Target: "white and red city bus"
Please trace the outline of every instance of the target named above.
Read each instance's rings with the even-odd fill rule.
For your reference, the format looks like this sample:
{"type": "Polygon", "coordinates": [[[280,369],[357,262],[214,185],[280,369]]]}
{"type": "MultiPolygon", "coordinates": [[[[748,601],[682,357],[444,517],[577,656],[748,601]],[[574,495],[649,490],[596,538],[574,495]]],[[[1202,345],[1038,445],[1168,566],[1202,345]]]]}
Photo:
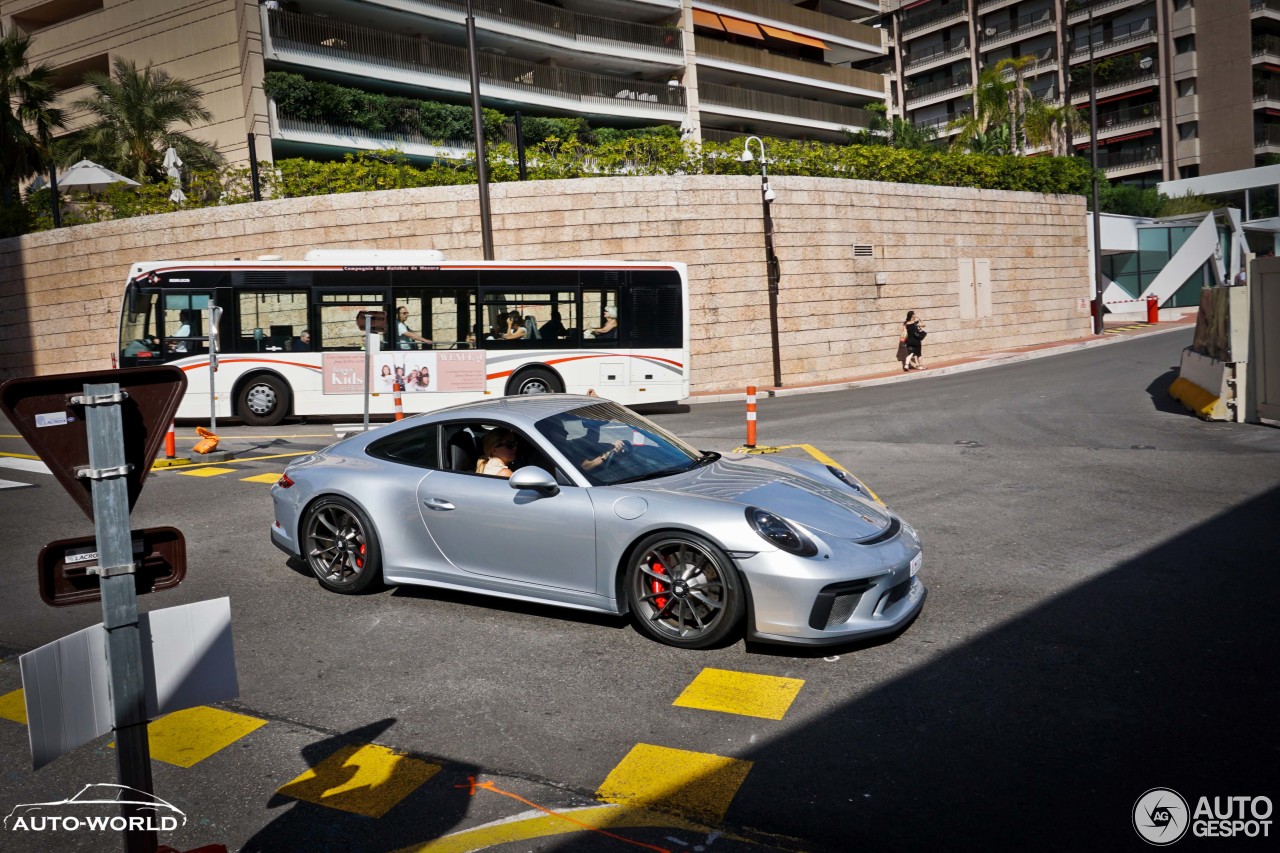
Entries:
{"type": "Polygon", "coordinates": [[[214,334],[217,367],[213,393],[217,417],[237,417],[252,425],[274,425],[287,416],[345,416],[364,412],[366,317],[371,316],[378,332],[371,356],[370,414],[389,415],[394,411],[393,383],[401,383],[404,412],[428,411],[488,396],[590,390],[627,405],[678,401],[689,394],[689,307],[687,269],[682,263],[635,261],[446,261],[438,251],[316,251],[301,260],[139,262],[130,268],[121,315],[119,361],[122,368],[168,362],[186,371],[189,386],[176,416],[199,419],[210,415],[209,339],[214,334]]]}

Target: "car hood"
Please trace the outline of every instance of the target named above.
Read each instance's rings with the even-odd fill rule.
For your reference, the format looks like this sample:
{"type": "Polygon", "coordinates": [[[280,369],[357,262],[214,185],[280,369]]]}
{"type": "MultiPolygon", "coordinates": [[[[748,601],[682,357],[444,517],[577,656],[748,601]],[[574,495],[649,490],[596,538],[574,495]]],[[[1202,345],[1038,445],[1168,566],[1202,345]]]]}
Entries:
{"type": "Polygon", "coordinates": [[[756,457],[722,458],[702,468],[660,480],[631,484],[621,487],[642,492],[659,492],[721,500],[764,509],[810,528],[842,539],[861,540],[874,537],[892,524],[892,516],[880,505],[859,496],[833,480],[830,484],[801,473],[786,464],[756,457]]]}

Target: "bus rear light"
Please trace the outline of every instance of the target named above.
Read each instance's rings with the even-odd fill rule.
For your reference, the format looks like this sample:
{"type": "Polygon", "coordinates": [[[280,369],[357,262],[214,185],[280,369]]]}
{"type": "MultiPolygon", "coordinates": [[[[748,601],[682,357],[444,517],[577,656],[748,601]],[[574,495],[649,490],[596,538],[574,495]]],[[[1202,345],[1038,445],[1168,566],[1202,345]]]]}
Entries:
{"type": "Polygon", "coordinates": [[[282,474],[276,483],[276,486],[285,489],[292,487],[295,483],[286,474],[282,474]]]}

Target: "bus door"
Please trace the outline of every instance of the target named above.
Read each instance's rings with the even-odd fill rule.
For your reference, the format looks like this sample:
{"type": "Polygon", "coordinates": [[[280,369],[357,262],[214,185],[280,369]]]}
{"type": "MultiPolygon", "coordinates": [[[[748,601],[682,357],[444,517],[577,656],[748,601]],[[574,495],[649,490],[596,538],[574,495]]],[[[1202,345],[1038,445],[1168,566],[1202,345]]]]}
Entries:
{"type": "Polygon", "coordinates": [[[628,329],[627,323],[631,318],[624,316],[621,297],[624,291],[626,272],[618,270],[587,270],[580,273],[583,323],[582,349],[599,354],[594,360],[596,376],[591,380],[597,387],[626,386],[631,382],[631,360],[616,351],[622,346],[623,337],[628,329]]]}
{"type": "Polygon", "coordinates": [[[408,350],[431,348],[437,350],[470,349],[475,338],[475,320],[477,300],[476,271],[463,269],[396,270],[391,273],[393,302],[395,313],[394,328],[389,331],[387,341],[389,348],[408,350]],[[410,332],[433,342],[430,347],[408,334],[401,335],[400,322],[410,332]]]}

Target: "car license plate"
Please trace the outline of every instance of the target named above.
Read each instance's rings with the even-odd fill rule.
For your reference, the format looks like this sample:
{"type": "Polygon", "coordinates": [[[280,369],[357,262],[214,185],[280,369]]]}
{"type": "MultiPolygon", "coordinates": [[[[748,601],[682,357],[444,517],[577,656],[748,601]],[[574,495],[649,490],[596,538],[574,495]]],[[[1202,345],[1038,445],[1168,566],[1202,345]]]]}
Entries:
{"type": "Polygon", "coordinates": [[[923,559],[923,553],[919,553],[914,557],[913,557],[910,563],[910,576],[915,577],[918,573],[922,565],[923,559]]]}

